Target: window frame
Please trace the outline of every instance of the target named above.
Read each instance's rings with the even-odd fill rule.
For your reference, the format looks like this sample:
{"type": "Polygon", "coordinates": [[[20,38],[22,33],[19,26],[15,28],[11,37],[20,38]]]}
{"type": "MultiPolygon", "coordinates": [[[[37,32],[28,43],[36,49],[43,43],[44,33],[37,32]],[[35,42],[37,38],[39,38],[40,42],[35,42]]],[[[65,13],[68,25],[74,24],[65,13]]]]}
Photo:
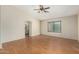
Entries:
{"type": "Polygon", "coordinates": [[[62,32],[61,28],[62,24],[61,26],[61,20],[57,21],[52,21],[48,22],[47,27],[47,31],[50,32],[57,33],[61,33],[62,32]],[[52,30],[51,32],[49,26],[50,23],[54,24],[56,22],[60,22],[60,32],[55,32],[52,30]]]}

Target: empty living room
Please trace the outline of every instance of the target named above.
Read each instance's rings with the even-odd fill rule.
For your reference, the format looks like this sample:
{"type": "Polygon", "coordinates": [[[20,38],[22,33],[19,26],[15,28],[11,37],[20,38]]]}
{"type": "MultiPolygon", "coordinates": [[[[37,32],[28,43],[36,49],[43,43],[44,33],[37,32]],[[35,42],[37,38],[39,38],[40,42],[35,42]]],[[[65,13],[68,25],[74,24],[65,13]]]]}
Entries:
{"type": "Polygon", "coordinates": [[[0,54],[79,54],[79,5],[0,5],[0,54]]]}

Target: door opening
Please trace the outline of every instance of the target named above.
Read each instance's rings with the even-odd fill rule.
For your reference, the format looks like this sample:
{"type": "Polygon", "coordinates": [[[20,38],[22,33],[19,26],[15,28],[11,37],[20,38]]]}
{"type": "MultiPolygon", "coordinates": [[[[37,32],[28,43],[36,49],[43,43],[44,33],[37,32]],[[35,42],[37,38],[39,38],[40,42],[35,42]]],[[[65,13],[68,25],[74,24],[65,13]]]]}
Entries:
{"type": "Polygon", "coordinates": [[[25,37],[29,37],[31,32],[31,22],[27,21],[25,24],[25,37]]]}

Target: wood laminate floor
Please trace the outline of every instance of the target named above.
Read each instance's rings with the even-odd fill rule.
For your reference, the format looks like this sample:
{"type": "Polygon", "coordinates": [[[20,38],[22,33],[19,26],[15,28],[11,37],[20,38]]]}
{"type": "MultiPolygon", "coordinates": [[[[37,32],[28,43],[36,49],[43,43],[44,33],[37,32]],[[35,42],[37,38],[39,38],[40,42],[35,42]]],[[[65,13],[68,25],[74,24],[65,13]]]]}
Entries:
{"type": "Polygon", "coordinates": [[[40,36],[30,37],[28,40],[28,38],[17,40],[11,42],[5,43],[3,44],[3,48],[4,49],[0,50],[0,53],[4,53],[17,54],[78,54],[79,52],[79,43],[75,40],[60,38],[54,37],[43,35],[38,35],[40,36]]]}

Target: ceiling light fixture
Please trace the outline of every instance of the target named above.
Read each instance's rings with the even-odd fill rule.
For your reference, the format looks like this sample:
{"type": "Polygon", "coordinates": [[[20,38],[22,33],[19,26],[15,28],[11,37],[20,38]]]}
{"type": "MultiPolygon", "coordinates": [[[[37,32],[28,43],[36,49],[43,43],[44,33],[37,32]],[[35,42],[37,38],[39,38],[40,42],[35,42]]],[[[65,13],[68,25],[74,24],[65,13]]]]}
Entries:
{"type": "Polygon", "coordinates": [[[44,7],[43,5],[39,5],[39,9],[33,9],[39,12],[37,13],[46,12],[44,13],[50,12],[46,10],[51,8],[49,7],[44,7]]]}

